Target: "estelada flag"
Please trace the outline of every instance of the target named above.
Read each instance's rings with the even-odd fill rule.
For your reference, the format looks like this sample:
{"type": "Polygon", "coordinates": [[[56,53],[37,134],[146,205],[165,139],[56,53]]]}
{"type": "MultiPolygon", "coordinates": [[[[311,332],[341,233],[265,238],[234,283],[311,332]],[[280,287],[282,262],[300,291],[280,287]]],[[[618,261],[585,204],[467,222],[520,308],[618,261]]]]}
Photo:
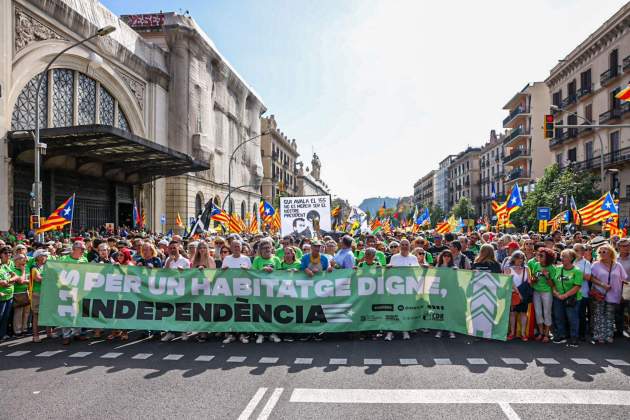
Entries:
{"type": "Polygon", "coordinates": [[[51,230],[55,229],[59,229],[66,225],[71,223],[73,218],[74,202],[75,196],[74,194],[66,200],[54,211],[51,214],[40,227],[36,232],[38,234],[51,230]]]}
{"type": "Polygon", "coordinates": [[[622,90],[615,95],[615,98],[621,100],[626,101],[630,101],[630,83],[626,88],[622,90]]]}

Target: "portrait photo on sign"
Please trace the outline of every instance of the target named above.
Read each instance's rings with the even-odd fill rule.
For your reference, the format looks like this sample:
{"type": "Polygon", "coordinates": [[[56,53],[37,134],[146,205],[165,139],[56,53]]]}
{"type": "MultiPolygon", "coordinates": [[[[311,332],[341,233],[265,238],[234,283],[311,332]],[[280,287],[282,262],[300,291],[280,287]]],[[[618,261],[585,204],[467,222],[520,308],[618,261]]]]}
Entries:
{"type": "Polygon", "coordinates": [[[321,196],[287,197],[280,197],[281,236],[290,236],[312,238],[316,232],[320,230],[327,231],[331,230],[331,221],[330,206],[331,202],[329,194],[321,196]]]}

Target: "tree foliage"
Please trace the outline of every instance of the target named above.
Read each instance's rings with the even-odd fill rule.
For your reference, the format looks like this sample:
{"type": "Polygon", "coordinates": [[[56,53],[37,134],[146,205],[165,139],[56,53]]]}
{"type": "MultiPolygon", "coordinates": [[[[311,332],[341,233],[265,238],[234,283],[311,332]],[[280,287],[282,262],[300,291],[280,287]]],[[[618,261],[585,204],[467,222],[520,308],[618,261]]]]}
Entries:
{"type": "Polygon", "coordinates": [[[473,219],[475,216],[475,210],[470,201],[467,197],[462,197],[452,209],[452,212],[456,218],[468,219],[472,217],[473,219]]]}
{"type": "Polygon", "coordinates": [[[520,229],[537,229],[537,207],[551,207],[551,218],[564,210],[569,209],[569,199],[573,196],[579,208],[600,196],[599,190],[594,187],[597,183],[597,179],[593,174],[581,172],[577,173],[568,168],[561,170],[556,164],[546,168],[543,176],[537,180],[534,190],[528,193],[523,202],[524,206],[510,216],[510,220],[520,229]]]}
{"type": "Polygon", "coordinates": [[[446,214],[444,210],[438,205],[437,204],[428,209],[430,210],[430,214],[431,226],[436,227],[437,223],[442,222],[445,218],[446,214]]]}

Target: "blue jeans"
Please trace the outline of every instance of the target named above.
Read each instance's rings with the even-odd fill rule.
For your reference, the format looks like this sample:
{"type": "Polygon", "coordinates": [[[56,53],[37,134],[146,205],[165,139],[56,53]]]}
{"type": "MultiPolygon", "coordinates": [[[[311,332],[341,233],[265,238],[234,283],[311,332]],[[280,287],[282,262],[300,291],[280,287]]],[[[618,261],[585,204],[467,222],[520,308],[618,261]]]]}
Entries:
{"type": "Polygon", "coordinates": [[[568,322],[570,335],[571,338],[578,338],[579,334],[579,317],[578,313],[579,307],[579,301],[575,306],[571,307],[566,306],[565,301],[563,301],[554,297],[553,302],[553,313],[555,333],[555,337],[565,338],[569,337],[566,326],[568,322]]]}
{"type": "Polygon", "coordinates": [[[0,340],[7,335],[7,332],[10,312],[12,308],[13,299],[12,298],[8,300],[0,301],[0,340]]]}
{"type": "Polygon", "coordinates": [[[578,303],[579,328],[579,335],[581,338],[586,337],[589,331],[590,323],[590,318],[591,316],[589,306],[589,298],[583,297],[578,303]],[[588,319],[587,316],[587,311],[588,313],[588,319]]]}

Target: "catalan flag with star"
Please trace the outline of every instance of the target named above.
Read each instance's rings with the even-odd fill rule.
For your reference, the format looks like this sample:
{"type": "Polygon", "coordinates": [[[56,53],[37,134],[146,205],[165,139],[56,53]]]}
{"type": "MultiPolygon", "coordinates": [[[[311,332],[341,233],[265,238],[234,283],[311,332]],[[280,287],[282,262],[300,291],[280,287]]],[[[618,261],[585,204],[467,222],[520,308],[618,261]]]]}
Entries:
{"type": "Polygon", "coordinates": [[[609,192],[608,192],[597,200],[593,201],[580,209],[578,211],[582,226],[589,226],[600,222],[604,222],[618,214],[617,206],[609,192]]]}
{"type": "Polygon", "coordinates": [[[75,197],[75,194],[74,194],[66,200],[54,211],[51,214],[35,233],[38,234],[55,229],[59,229],[68,224],[72,223],[75,197]]]}

